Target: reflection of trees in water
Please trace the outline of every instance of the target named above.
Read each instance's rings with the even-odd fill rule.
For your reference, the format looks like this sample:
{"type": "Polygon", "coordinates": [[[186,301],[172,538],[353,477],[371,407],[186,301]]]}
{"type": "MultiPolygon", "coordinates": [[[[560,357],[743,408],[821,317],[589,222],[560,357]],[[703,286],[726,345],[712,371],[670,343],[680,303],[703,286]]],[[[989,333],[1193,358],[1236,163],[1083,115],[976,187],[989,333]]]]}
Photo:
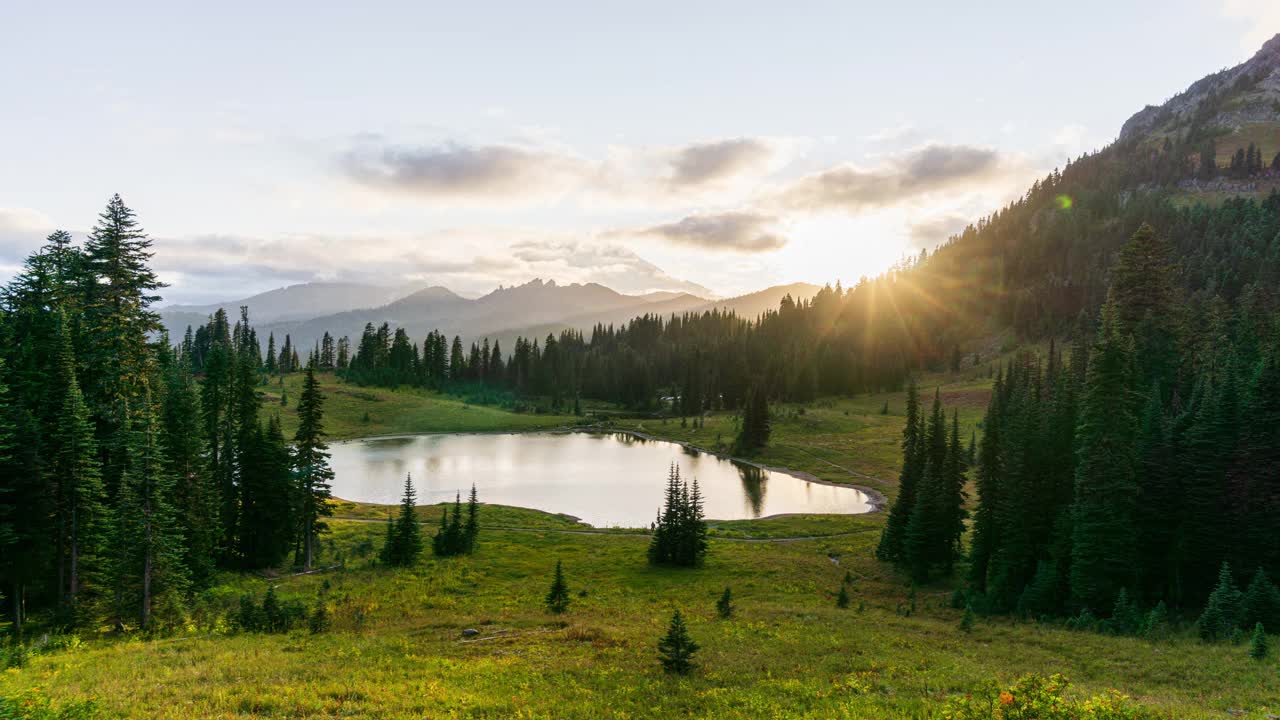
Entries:
{"type": "Polygon", "coordinates": [[[691,457],[699,457],[701,453],[698,449],[688,445],[681,445],[683,453],[691,457]]]}
{"type": "Polygon", "coordinates": [[[416,442],[418,438],[411,436],[400,436],[396,437],[376,438],[365,439],[360,442],[361,447],[367,450],[377,451],[394,450],[408,446],[416,442]]]}
{"type": "Polygon", "coordinates": [[[745,463],[733,462],[739,473],[745,497],[751,509],[752,517],[759,517],[762,511],[767,490],[768,472],[756,466],[745,463]]]}

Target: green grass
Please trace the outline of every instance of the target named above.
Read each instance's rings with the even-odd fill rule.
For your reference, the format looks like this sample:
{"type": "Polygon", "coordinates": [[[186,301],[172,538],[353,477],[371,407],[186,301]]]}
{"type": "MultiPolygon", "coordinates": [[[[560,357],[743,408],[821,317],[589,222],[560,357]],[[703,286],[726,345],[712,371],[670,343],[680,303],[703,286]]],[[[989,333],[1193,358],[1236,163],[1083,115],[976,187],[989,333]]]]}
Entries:
{"type": "MultiPolygon", "coordinates": [[[[79,650],[35,656],[27,668],[2,674],[0,686],[5,694],[40,685],[60,700],[93,696],[108,710],[137,717],[491,717],[495,718],[704,717],[923,718],[949,696],[966,693],[992,677],[1010,680],[1023,673],[1066,673],[1080,694],[1098,694],[1111,686],[1182,717],[1223,717],[1225,709],[1246,709],[1259,718],[1280,692],[1280,668],[1274,659],[1259,663],[1248,658],[1244,646],[1205,646],[1187,636],[1159,643],[1082,633],[1006,619],[980,620],[971,635],[958,630],[960,612],[948,608],[946,588],[920,588],[915,613],[906,618],[897,611],[909,605],[909,590],[893,573],[870,559],[879,523],[869,516],[848,523],[865,531],[832,539],[778,543],[713,540],[708,564],[701,570],[653,569],[644,562],[645,537],[485,530],[476,556],[444,560],[426,559],[408,571],[379,568],[358,550],[381,540],[380,524],[335,521],[330,552],[347,558],[344,571],[275,579],[282,597],[313,602],[326,580],[334,626],[330,634],[248,635],[198,633],[156,641],[96,641],[79,650]],[[685,680],[667,677],[659,671],[654,647],[674,606],[683,611],[702,650],[700,671],[685,680]],[[566,616],[547,615],[540,603],[556,559],[563,559],[574,602],[566,616]],[[738,614],[729,622],[716,619],[714,602],[727,584],[733,588],[738,614]],[[833,599],[847,571],[854,577],[851,609],[837,610],[833,599]],[[461,630],[477,628],[480,641],[464,642],[461,630]]],[[[241,591],[264,592],[265,579],[232,577],[214,596],[229,607],[241,591]]]]}
{"type": "MultiPolygon", "coordinates": [[[[330,439],[338,440],[389,434],[439,432],[503,432],[545,429],[575,425],[579,419],[568,415],[526,414],[508,412],[498,408],[469,404],[459,399],[431,391],[406,387],[394,390],[343,383],[331,374],[321,374],[320,378],[325,397],[325,427],[330,439]]],[[[285,435],[291,438],[297,423],[296,402],[301,397],[303,374],[293,373],[283,378],[283,387],[275,377],[261,389],[265,396],[264,412],[279,413],[285,435]],[[282,389],[289,404],[280,405],[282,389]]]]}
{"type": "Polygon", "coordinates": [[[1252,142],[1262,154],[1263,164],[1269,167],[1274,157],[1280,150],[1280,124],[1272,123],[1249,123],[1216,138],[1216,160],[1219,166],[1226,168],[1230,166],[1232,158],[1238,149],[1246,149],[1252,142]]]}
{"type": "MultiPolygon", "coordinates": [[[[979,619],[972,633],[961,632],[947,584],[917,588],[912,613],[910,584],[872,557],[884,516],[797,516],[716,524],[706,567],[698,570],[654,569],[645,562],[646,537],[639,532],[591,530],[566,517],[524,509],[485,505],[477,554],[443,561],[426,556],[413,568],[392,571],[374,563],[389,507],[337,502],[320,564],[336,568],[305,576],[228,575],[197,602],[196,623],[185,633],[158,640],[89,638],[82,648],[35,655],[26,668],[0,673],[0,696],[38,687],[61,702],[94,696],[106,710],[128,717],[629,718],[935,718],[946,698],[975,691],[992,679],[1008,683],[1024,673],[1066,674],[1080,697],[1116,688],[1177,718],[1219,718],[1236,709],[1255,719],[1280,710],[1280,660],[1251,661],[1244,645],[1203,645],[1188,631],[1159,642],[1082,633],[1010,618],[979,619]],[[270,581],[282,596],[312,603],[324,587],[334,627],[328,634],[235,635],[222,620],[245,591],[261,596],[270,581]],[[655,645],[675,607],[684,613],[701,650],[699,671],[687,678],[670,678],[659,670],[655,645]],[[556,560],[563,560],[574,602],[565,616],[550,616],[541,605],[556,560]],[[715,601],[727,585],[732,588],[738,613],[728,622],[716,618],[715,601]],[[850,609],[836,609],[835,596],[846,573],[853,578],[850,609]],[[464,641],[461,630],[480,630],[477,641],[464,641]]],[[[774,442],[758,460],[814,474],[824,480],[868,486],[893,496],[902,417],[901,392],[777,408],[774,442]]],[[[367,407],[408,406],[408,418],[384,417],[384,433],[437,429],[482,416],[488,429],[512,429],[539,416],[510,416],[422,393],[376,391],[377,401],[348,396],[331,404],[335,435],[363,434],[349,422],[367,407]]],[[[980,418],[990,386],[984,370],[922,382],[926,402],[940,383],[945,403],[959,408],[964,437],[980,418]]],[[[706,447],[732,441],[733,416],[713,413],[704,429],[680,428],[678,421],[617,424],[706,447]]],[[[419,508],[429,536],[442,506],[419,508]]]]}

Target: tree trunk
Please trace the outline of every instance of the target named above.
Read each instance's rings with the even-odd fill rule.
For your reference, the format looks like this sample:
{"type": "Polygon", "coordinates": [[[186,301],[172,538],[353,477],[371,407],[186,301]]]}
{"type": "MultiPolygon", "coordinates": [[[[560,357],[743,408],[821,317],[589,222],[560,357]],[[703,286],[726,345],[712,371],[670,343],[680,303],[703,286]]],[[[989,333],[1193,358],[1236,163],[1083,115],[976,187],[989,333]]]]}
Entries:
{"type": "Polygon", "coordinates": [[[71,517],[70,549],[69,566],[69,583],[67,587],[68,598],[72,608],[76,604],[79,582],[78,562],[79,558],[78,527],[78,509],[73,505],[71,517]]]}
{"type": "Polygon", "coordinates": [[[304,570],[309,572],[312,568],[313,558],[313,553],[314,523],[312,519],[308,518],[306,525],[305,538],[305,555],[304,570]]]}
{"type": "Polygon", "coordinates": [[[141,626],[146,629],[150,626],[151,612],[151,592],[153,568],[154,546],[153,531],[149,501],[144,508],[144,512],[147,519],[145,527],[145,545],[142,589],[141,626]]]}
{"type": "Polygon", "coordinates": [[[13,585],[12,610],[13,608],[13,636],[16,641],[21,641],[23,633],[24,597],[24,588],[20,580],[15,577],[13,585]]]}

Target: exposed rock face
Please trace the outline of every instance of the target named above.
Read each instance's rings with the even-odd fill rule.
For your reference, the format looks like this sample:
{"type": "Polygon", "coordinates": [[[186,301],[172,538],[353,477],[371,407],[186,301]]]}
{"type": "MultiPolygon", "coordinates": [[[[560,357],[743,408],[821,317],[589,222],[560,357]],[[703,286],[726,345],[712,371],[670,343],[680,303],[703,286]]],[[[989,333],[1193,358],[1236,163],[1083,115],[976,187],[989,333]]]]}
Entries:
{"type": "Polygon", "coordinates": [[[1205,126],[1233,129],[1249,123],[1280,122],[1280,34],[1270,40],[1249,60],[1237,66],[1203,78],[1160,106],[1148,106],[1134,115],[1122,125],[1120,139],[1125,140],[1163,130],[1177,129],[1197,122],[1205,126]]]}

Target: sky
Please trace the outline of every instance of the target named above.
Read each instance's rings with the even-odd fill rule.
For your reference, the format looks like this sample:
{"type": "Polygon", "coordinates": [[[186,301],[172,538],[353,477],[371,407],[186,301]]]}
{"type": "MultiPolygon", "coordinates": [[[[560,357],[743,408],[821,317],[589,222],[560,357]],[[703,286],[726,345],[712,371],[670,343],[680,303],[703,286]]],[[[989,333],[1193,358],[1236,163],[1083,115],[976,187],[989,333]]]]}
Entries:
{"type": "Polygon", "coordinates": [[[927,247],[1019,196],[1034,179],[1115,138],[1123,121],[1146,104],[1158,104],[1206,74],[1244,61],[1280,29],[1280,4],[1272,0],[1144,0],[1070,3],[836,2],[298,2],[140,3],[13,3],[5,7],[0,64],[0,279],[10,276],[55,227],[84,235],[112,193],[120,193],[151,236],[167,302],[218,302],[310,279],[439,284],[471,296],[534,278],[602,283],[626,293],[674,289],[724,297],[792,281],[853,283],[927,247]]]}

